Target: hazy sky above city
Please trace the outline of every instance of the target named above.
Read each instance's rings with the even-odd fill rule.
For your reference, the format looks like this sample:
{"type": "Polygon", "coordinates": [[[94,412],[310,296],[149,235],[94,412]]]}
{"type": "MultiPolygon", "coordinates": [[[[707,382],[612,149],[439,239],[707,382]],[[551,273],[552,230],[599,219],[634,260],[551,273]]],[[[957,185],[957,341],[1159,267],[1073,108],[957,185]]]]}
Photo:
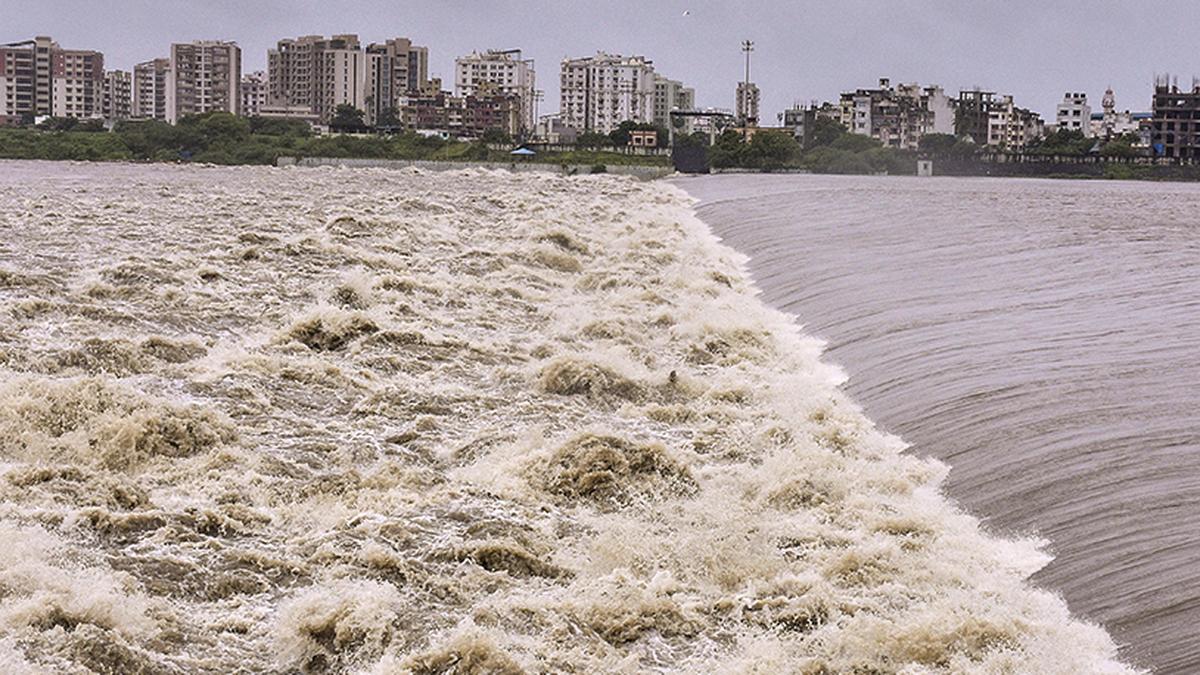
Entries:
{"type": "Polygon", "coordinates": [[[454,56],[488,48],[520,48],[537,63],[538,87],[546,92],[541,114],[558,109],[558,63],[563,57],[605,52],[646,55],[660,72],[696,88],[698,105],[731,108],[743,68],[740,41],[756,41],[752,77],[763,91],[763,121],[771,124],[777,112],[797,101],[834,100],[842,90],[873,86],[878,78],[943,85],[951,95],[973,86],[1016,95],[1018,104],[1051,116],[1064,91],[1086,91],[1095,109],[1107,85],[1115,88],[1119,109],[1148,110],[1154,73],[1168,71],[1190,86],[1192,74],[1200,74],[1200,51],[1194,42],[1200,21],[1200,4],[1194,0],[1149,2],[1020,0],[850,0],[745,2],[708,0],[472,0],[382,0],[290,2],[269,0],[3,0],[0,43],[46,33],[67,47],[103,50],[108,68],[132,69],[133,63],[168,54],[170,42],[228,38],[241,44],[245,72],[266,68],[266,51],[280,38],[311,34],[357,33],[364,43],[402,35],[430,48],[431,72],[452,87],[454,56]]]}

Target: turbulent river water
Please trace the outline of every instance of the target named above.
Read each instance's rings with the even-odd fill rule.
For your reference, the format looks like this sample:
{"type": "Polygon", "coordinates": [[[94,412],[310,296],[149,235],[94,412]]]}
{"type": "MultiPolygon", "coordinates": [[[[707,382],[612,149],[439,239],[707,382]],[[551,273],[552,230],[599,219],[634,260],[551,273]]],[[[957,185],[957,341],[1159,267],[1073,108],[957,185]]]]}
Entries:
{"type": "Polygon", "coordinates": [[[829,340],[829,358],[850,372],[848,391],[877,423],[913,444],[913,451],[951,464],[946,491],[996,533],[1045,536],[1055,560],[1033,578],[1040,585],[1063,593],[1074,613],[1106,625],[1130,660],[1163,673],[1200,673],[1200,356],[1200,185],[979,179],[906,180],[873,178],[724,176],[679,182],[703,202],[699,213],[729,245],[751,256],[750,270],[770,303],[798,316],[806,331],[829,340]]]}
{"type": "MultiPolygon", "coordinates": [[[[1048,220],[1014,226],[998,214],[1047,202],[1044,194],[1003,183],[763,182],[760,198],[741,202],[737,232],[772,223],[787,255],[756,262],[799,276],[784,292],[814,298],[853,274],[833,262],[878,246],[857,271],[881,280],[875,312],[948,332],[936,350],[1011,349],[1007,365],[963,357],[958,366],[922,366],[911,333],[866,330],[889,385],[862,392],[899,429],[891,410],[915,410],[927,419],[917,453],[875,427],[842,390],[844,372],[821,360],[822,344],[759,298],[740,254],[720,243],[693,212],[694,200],[674,186],[615,177],[371,170],[235,168],[0,162],[0,672],[7,673],[782,673],[1126,673],[1102,627],[1071,616],[1063,599],[1028,580],[1050,560],[1038,536],[1050,536],[1060,557],[1038,581],[1067,591],[1085,617],[1109,619],[1119,606],[1146,607],[1157,589],[1186,590],[1189,569],[1153,562],[1159,553],[1187,557],[1180,510],[1140,530],[1142,514],[1168,508],[1155,484],[1185,491],[1190,478],[1184,444],[1080,440],[1103,429],[1125,429],[1123,438],[1177,438],[1181,410],[1127,408],[1139,382],[1119,378],[1157,362],[1182,396],[1190,369],[1135,311],[1146,290],[1117,284],[1129,255],[1093,272],[1091,292],[1118,306],[1094,317],[1060,275],[1091,253],[1080,240],[1158,250],[1163,274],[1186,228],[1169,220],[1150,233],[1078,197],[1104,219],[1047,234],[1048,220]],[[1016,265],[1025,247],[1053,239],[1059,248],[1008,275],[1027,311],[1078,316],[1078,340],[1129,345],[1131,360],[1101,364],[1030,357],[1065,339],[997,332],[960,335],[944,314],[985,321],[993,297],[981,289],[946,306],[930,290],[883,282],[882,272],[903,258],[879,242],[968,254],[947,238],[967,203],[985,214],[969,227],[1007,226],[1017,241],[995,236],[996,265],[1016,265]],[[991,534],[941,493],[946,467],[929,454],[953,461],[952,493],[1000,526],[991,534]],[[955,407],[960,398],[1027,401],[1007,376],[1038,377],[1035,402],[955,407]],[[876,225],[834,249],[851,212],[876,225]],[[924,378],[945,398],[924,399],[905,384],[924,378]],[[1170,570],[1175,577],[1138,581],[1127,569],[1170,570]],[[1106,406],[1058,407],[1083,396],[1105,396],[1106,406]],[[987,426],[1016,406],[1018,423],[987,426]],[[1121,562],[1105,572],[1094,562],[1108,555],[1121,562]],[[983,388],[976,367],[995,369],[983,388]],[[892,390],[891,407],[871,392],[892,390]]],[[[864,307],[829,290],[819,331],[864,317],[864,307]]],[[[931,275],[941,260],[926,256],[904,266],[931,275]]],[[[1171,202],[1179,219],[1193,207],[1171,202]]]]}

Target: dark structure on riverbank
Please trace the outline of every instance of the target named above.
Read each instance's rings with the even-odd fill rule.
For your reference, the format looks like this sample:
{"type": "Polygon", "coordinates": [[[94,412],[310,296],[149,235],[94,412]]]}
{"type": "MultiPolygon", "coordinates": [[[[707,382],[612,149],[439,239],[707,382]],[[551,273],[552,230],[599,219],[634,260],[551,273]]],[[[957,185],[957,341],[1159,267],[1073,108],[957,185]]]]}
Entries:
{"type": "Polygon", "coordinates": [[[1153,104],[1152,133],[1152,147],[1159,156],[1186,161],[1200,161],[1200,83],[1193,81],[1192,91],[1180,91],[1176,83],[1168,81],[1168,77],[1159,77],[1156,82],[1153,104]]]}

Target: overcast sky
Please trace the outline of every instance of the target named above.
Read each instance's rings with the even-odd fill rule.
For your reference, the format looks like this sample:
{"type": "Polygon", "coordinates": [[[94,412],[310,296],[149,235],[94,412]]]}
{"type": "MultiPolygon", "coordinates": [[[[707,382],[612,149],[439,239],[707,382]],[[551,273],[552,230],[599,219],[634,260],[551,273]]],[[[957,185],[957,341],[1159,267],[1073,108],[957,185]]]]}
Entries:
{"type": "Polygon", "coordinates": [[[1119,109],[1148,110],[1154,73],[1172,72],[1187,86],[1200,70],[1200,3],[1196,0],[1065,0],[791,0],[740,2],[733,0],[432,0],[286,1],[280,0],[1,0],[0,43],[47,33],[65,47],[101,50],[109,68],[131,69],[135,62],[169,54],[169,43],[204,39],[232,39],[243,47],[244,72],[265,68],[266,52],[278,39],[307,34],[357,33],[364,43],[402,35],[430,48],[431,72],[452,87],[453,57],[481,48],[520,48],[537,63],[538,85],[547,95],[542,114],[558,108],[558,66],[561,58],[603,51],[647,56],[659,72],[696,88],[698,105],[732,108],[736,83],[742,76],[741,40],[756,41],[752,76],[762,89],[764,123],[795,101],[834,100],[842,90],[871,86],[884,75],[894,82],[940,83],[951,93],[976,86],[1016,95],[1017,103],[1051,116],[1064,91],[1086,91],[1095,109],[1107,85],[1115,88],[1119,109]]]}

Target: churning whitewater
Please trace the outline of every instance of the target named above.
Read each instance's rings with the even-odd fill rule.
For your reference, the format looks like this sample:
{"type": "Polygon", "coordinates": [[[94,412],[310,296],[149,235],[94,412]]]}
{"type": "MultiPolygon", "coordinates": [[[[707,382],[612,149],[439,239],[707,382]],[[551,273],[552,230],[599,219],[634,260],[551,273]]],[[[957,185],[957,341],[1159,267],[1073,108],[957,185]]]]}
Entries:
{"type": "Polygon", "coordinates": [[[692,213],[692,199],[672,186],[613,177],[375,170],[145,167],[8,163],[0,184],[0,672],[203,673],[253,672],[416,673],[626,672],[1127,673],[1104,630],[1072,619],[1061,599],[1025,581],[1049,560],[1036,541],[995,539],[939,493],[945,466],[904,453],[904,443],[877,430],[839,389],[844,374],[819,360],[822,345],[758,299],[739,254],[721,245],[692,213]]]}

